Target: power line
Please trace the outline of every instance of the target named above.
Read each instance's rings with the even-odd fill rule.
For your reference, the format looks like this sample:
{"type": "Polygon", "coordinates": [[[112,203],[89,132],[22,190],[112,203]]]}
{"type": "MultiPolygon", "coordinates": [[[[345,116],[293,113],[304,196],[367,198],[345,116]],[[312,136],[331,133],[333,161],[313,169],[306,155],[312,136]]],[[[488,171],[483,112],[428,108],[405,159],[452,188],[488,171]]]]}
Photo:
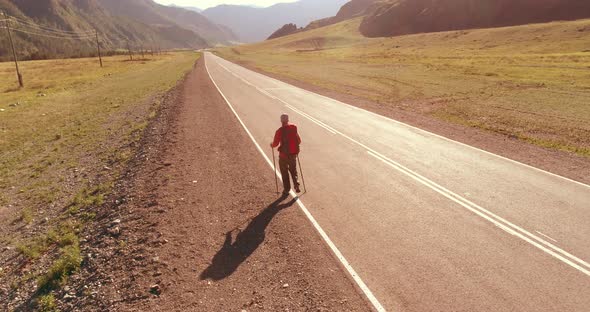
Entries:
{"type": "Polygon", "coordinates": [[[35,23],[22,19],[12,16],[10,16],[10,20],[11,19],[18,23],[30,25],[30,26],[40,28],[43,30],[60,32],[67,33],[78,34],[82,33],[87,34],[91,34],[94,32],[90,30],[82,32],[74,31],[63,30],[35,23]]]}
{"type": "Polygon", "coordinates": [[[39,36],[43,37],[59,39],[78,40],[84,40],[93,39],[93,35],[83,36],[75,36],[70,37],[66,36],[58,36],[43,34],[31,32],[16,28],[10,28],[13,30],[17,32],[25,33],[26,34],[39,36]]]}
{"type": "Polygon", "coordinates": [[[93,32],[84,32],[68,31],[52,28],[47,26],[39,25],[17,18],[6,15],[3,11],[0,11],[2,18],[0,22],[4,22],[5,26],[0,28],[7,30],[8,36],[12,50],[17,75],[20,88],[24,87],[23,79],[19,69],[18,60],[13,40],[12,41],[11,29],[18,32],[30,35],[56,39],[79,40],[86,40],[95,39],[101,69],[103,66],[98,29],[97,31],[95,28],[93,32]],[[13,28],[10,24],[11,21],[15,22],[16,26],[21,28],[13,28]]]}
{"type": "Polygon", "coordinates": [[[40,31],[49,33],[53,34],[62,35],[77,36],[81,36],[92,35],[92,32],[69,32],[57,30],[51,29],[53,30],[46,29],[36,26],[26,24],[16,21],[16,25],[23,27],[32,29],[36,31],[40,31]]]}

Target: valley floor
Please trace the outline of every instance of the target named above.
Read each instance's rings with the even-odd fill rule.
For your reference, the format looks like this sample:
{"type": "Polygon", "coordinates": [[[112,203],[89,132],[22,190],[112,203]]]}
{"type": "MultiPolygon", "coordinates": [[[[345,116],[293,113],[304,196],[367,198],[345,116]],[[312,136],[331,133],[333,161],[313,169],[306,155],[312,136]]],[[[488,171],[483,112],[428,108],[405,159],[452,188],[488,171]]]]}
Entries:
{"type": "Polygon", "coordinates": [[[590,168],[590,112],[588,108],[590,81],[587,71],[590,61],[587,34],[590,29],[590,20],[529,25],[491,29],[481,29],[370,39],[362,37],[357,30],[360,20],[357,19],[260,43],[216,50],[217,54],[226,59],[290,83],[393,118],[492,152],[588,183],[590,168]]]}

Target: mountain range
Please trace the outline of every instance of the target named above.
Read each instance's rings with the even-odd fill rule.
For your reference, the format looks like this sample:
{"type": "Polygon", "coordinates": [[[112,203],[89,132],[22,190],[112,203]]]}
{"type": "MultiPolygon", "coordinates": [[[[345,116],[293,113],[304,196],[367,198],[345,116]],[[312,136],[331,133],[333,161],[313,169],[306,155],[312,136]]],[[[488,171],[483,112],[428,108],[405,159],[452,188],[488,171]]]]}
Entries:
{"type": "Polygon", "coordinates": [[[334,16],[316,20],[303,28],[299,28],[286,24],[274,33],[269,39],[275,38],[330,25],[354,18],[363,18],[358,31],[367,37],[389,37],[409,34],[480,28],[489,28],[549,22],[560,20],[572,20],[590,18],[590,0],[584,0],[351,0],[340,8],[339,12],[334,16]]]}
{"type": "Polygon", "coordinates": [[[373,3],[370,14],[365,17],[360,27],[360,31],[366,36],[373,37],[393,36],[417,33],[480,28],[487,28],[539,23],[561,20],[574,20],[590,17],[590,1],[586,0],[380,0],[373,3]]]}
{"type": "MultiPolygon", "coordinates": [[[[160,5],[150,0],[0,0],[0,10],[15,18],[11,23],[18,56],[22,59],[30,59],[49,58],[59,56],[84,56],[95,52],[94,37],[83,40],[60,39],[64,33],[84,33],[98,31],[102,47],[106,50],[126,48],[128,44],[133,48],[155,49],[156,46],[164,48],[202,48],[236,41],[237,37],[230,29],[212,22],[197,12],[181,8],[160,5]],[[47,31],[48,28],[57,31],[47,31]]],[[[11,59],[7,35],[3,30],[0,36],[0,60],[11,59]]]]}
{"type": "Polygon", "coordinates": [[[204,10],[202,14],[215,23],[226,26],[234,31],[241,42],[251,43],[264,40],[269,37],[272,33],[285,24],[292,23],[300,26],[304,26],[315,20],[331,16],[337,13],[341,6],[345,4],[348,0],[300,0],[300,1],[289,3],[281,3],[265,8],[258,8],[249,6],[233,5],[222,5],[204,10]]]}

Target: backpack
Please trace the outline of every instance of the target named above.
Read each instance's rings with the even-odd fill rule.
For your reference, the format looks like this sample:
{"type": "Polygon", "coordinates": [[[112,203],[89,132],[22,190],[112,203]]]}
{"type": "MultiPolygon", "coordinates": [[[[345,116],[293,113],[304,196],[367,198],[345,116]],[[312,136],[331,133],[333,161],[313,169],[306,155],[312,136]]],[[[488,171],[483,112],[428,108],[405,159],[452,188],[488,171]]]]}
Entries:
{"type": "Polygon", "coordinates": [[[297,132],[295,131],[297,130],[292,130],[291,126],[286,126],[281,128],[281,145],[280,143],[279,151],[285,154],[290,155],[295,155],[299,153],[299,146],[298,142],[295,142],[295,151],[292,153],[290,150],[290,144],[288,134],[293,131],[297,132]]]}

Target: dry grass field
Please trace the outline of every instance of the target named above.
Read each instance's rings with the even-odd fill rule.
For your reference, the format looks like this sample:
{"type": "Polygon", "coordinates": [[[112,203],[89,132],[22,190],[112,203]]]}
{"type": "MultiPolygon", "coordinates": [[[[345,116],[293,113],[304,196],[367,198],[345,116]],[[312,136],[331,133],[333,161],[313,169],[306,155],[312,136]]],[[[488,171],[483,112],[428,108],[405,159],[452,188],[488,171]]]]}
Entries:
{"type": "Polygon", "coordinates": [[[282,76],[310,83],[320,87],[367,99],[396,108],[415,112],[451,122],[499,133],[538,145],[590,157],[590,20],[573,21],[500,28],[433,33],[374,39],[365,38],[358,33],[359,18],[330,26],[257,44],[217,49],[217,53],[225,58],[282,76]]]}
{"type": "Polygon", "coordinates": [[[104,68],[100,68],[96,58],[21,62],[21,68],[26,88],[17,89],[13,62],[0,63],[0,245],[4,249],[0,253],[0,286],[9,285],[10,289],[0,288],[8,300],[0,304],[0,309],[10,309],[4,305],[28,297],[36,289],[32,304],[38,309],[51,310],[53,299],[52,291],[64,285],[68,275],[77,270],[81,261],[80,242],[84,227],[93,221],[96,212],[91,209],[100,206],[108,195],[134,151],[134,145],[140,138],[150,119],[156,116],[163,94],[174,86],[192,67],[199,55],[190,51],[166,54],[132,62],[121,56],[104,58],[104,68]]]}

